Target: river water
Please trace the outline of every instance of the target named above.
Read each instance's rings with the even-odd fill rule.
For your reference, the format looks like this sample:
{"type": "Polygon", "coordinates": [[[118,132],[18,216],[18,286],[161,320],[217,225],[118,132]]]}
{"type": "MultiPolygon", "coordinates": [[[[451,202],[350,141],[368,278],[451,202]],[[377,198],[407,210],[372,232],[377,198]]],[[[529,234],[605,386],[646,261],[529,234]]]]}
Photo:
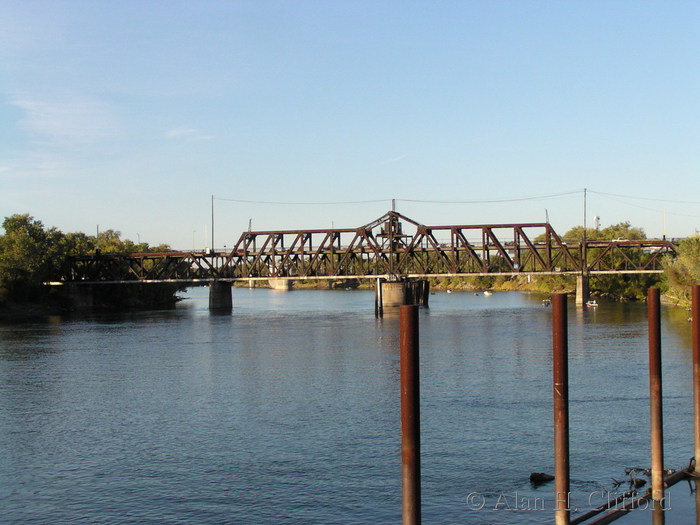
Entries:
{"type": "MultiPolygon", "coordinates": [[[[207,289],[194,288],[174,310],[62,318],[0,324],[0,523],[372,524],[401,522],[398,319],[373,317],[373,292],[300,290],[289,292],[235,288],[233,313],[213,316],[207,309],[207,289]]],[[[431,307],[420,311],[423,523],[429,524],[530,524],[553,522],[552,485],[531,486],[530,472],[552,472],[551,309],[542,305],[542,296],[514,293],[438,293],[431,296],[431,307]]],[[[625,480],[625,468],[650,466],[646,305],[603,303],[598,309],[579,310],[570,303],[569,314],[572,503],[583,512],[624,490],[614,487],[612,479],[625,480]]],[[[693,452],[690,322],[682,309],[663,308],[664,427],[666,467],[684,468],[693,452]]],[[[667,523],[688,523],[692,512],[687,485],[674,491],[667,523]]],[[[649,512],[637,511],[633,523],[646,522],[649,512]]]]}

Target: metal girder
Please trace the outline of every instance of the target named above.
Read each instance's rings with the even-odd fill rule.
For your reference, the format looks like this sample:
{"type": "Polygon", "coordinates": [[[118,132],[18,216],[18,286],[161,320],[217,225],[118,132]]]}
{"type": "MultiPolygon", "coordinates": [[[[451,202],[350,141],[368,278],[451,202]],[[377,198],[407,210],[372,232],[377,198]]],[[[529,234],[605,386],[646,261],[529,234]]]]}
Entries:
{"type": "Polygon", "coordinates": [[[229,252],[179,252],[83,255],[70,257],[64,272],[54,280],[62,282],[202,281],[222,279],[233,280],[283,277],[318,279],[337,277],[484,275],[603,273],[659,273],[663,255],[675,255],[675,246],[669,241],[649,240],[588,241],[584,252],[582,243],[567,243],[546,223],[425,226],[392,210],[371,223],[352,229],[287,230],[244,232],[229,252]],[[582,253],[588,253],[586,265],[582,259],[582,253]]]}

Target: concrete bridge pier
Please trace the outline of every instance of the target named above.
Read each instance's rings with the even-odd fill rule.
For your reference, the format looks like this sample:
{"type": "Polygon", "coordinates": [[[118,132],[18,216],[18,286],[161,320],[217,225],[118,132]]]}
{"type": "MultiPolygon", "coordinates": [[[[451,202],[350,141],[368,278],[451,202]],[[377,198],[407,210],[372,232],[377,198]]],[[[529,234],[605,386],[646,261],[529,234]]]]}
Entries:
{"type": "Polygon", "coordinates": [[[293,286],[293,281],[289,279],[285,278],[272,278],[268,280],[269,286],[272,290],[283,291],[288,291],[292,290],[293,286]]]}
{"type": "Polygon", "coordinates": [[[232,286],[230,282],[218,281],[214,281],[209,284],[209,310],[221,312],[231,311],[233,306],[232,297],[232,286]]]}
{"type": "Polygon", "coordinates": [[[383,316],[384,308],[395,309],[403,305],[420,305],[428,307],[430,291],[429,281],[421,279],[414,280],[394,281],[387,281],[378,278],[375,291],[375,315],[379,317],[383,316]]]}
{"type": "Polygon", "coordinates": [[[590,299],[589,282],[589,276],[586,274],[582,274],[577,276],[576,287],[576,305],[581,306],[585,305],[590,299]]]}

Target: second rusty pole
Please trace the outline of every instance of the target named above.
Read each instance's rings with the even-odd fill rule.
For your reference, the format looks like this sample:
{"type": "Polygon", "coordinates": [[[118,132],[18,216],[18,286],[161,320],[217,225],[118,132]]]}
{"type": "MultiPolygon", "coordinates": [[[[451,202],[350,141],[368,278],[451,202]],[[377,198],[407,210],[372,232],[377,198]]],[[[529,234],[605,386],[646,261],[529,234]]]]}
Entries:
{"type": "Polygon", "coordinates": [[[420,423],[419,400],[419,343],[418,306],[414,305],[400,306],[400,375],[401,399],[402,497],[402,505],[403,525],[421,525],[420,459],[420,423]]]}
{"type": "Polygon", "coordinates": [[[568,335],[567,298],[566,294],[552,294],[552,324],[553,346],[553,389],[555,480],[554,495],[555,525],[568,525],[570,521],[570,478],[569,455],[569,409],[568,380],[568,335]]]}
{"type": "Polygon", "coordinates": [[[692,344],[693,366],[693,381],[694,403],[694,455],[696,462],[696,471],[698,470],[697,463],[700,459],[700,285],[692,285],[692,344]]]}
{"type": "Polygon", "coordinates": [[[650,403],[651,451],[651,461],[652,501],[662,501],[664,496],[663,465],[664,461],[663,446],[663,426],[661,344],[660,315],[660,292],[658,288],[649,288],[648,292],[649,366],[650,403]]]}
{"type": "MultiPolygon", "coordinates": [[[[698,461],[700,461],[700,285],[693,285],[691,290],[692,302],[692,346],[693,368],[694,420],[694,456],[695,460],[694,467],[695,472],[698,472],[698,461]]],[[[698,490],[698,482],[696,479],[695,484],[696,512],[696,525],[700,525],[700,493],[698,490]]]]}

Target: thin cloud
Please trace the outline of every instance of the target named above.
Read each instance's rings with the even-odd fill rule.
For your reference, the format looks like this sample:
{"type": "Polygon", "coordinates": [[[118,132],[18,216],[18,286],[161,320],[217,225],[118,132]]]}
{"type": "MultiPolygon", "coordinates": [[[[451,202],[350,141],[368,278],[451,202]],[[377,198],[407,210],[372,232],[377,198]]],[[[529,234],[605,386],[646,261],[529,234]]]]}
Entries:
{"type": "Polygon", "coordinates": [[[84,143],[95,142],[113,136],[117,127],[114,112],[110,106],[102,101],[78,97],[45,98],[26,96],[13,98],[12,104],[24,111],[24,115],[19,124],[28,132],[40,138],[63,143],[84,143]]]}
{"type": "Polygon", "coordinates": [[[0,167],[0,177],[8,179],[29,181],[34,180],[73,178],[78,172],[78,167],[73,163],[52,151],[33,151],[17,159],[14,163],[0,167]]]}
{"type": "Polygon", "coordinates": [[[213,136],[204,134],[203,132],[197,129],[186,126],[177,126],[179,127],[172,128],[166,131],[165,135],[169,138],[174,139],[197,140],[211,140],[213,136]]]}
{"type": "Polygon", "coordinates": [[[399,162],[403,160],[409,156],[405,154],[400,156],[384,160],[379,164],[384,165],[399,162]]]}

